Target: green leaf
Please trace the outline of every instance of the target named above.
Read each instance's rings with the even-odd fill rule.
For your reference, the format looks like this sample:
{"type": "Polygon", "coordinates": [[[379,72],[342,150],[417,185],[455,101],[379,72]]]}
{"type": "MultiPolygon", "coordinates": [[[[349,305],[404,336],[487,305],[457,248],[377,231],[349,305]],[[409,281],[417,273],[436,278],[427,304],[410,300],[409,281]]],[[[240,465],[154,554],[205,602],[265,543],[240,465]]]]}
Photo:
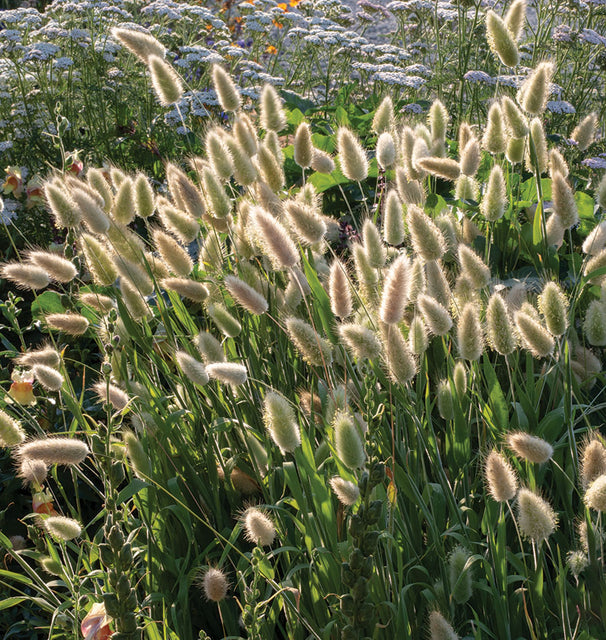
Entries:
{"type": "Polygon", "coordinates": [[[10,597],[0,601],[0,611],[11,608],[27,600],[27,597],[20,597],[14,596],[16,597],[10,597]]]}
{"type": "Polygon", "coordinates": [[[143,489],[152,486],[148,483],[138,478],[134,478],[130,483],[119,492],[117,499],[117,504],[121,504],[125,502],[131,498],[143,489]]]}
{"type": "Polygon", "coordinates": [[[50,314],[59,313],[65,313],[65,310],[61,302],[61,296],[57,293],[53,291],[46,291],[41,294],[32,302],[31,309],[32,317],[36,319],[40,319],[40,317],[50,314]]]}

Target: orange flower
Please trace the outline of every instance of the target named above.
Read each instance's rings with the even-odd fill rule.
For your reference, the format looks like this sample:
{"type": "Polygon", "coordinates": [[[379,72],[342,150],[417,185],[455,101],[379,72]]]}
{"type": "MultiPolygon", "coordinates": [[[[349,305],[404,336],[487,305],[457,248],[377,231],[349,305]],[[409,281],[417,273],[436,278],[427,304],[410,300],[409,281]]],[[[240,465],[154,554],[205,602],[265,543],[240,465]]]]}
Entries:
{"type": "Polygon", "coordinates": [[[18,197],[23,191],[23,182],[20,168],[16,167],[12,167],[8,166],[5,170],[7,177],[2,187],[4,194],[13,194],[18,197]]]}
{"type": "Polygon", "coordinates": [[[107,615],[104,603],[94,603],[89,612],[81,624],[81,630],[84,640],[105,640],[111,636],[112,632],[109,625],[112,619],[107,615]]]}
{"type": "Polygon", "coordinates": [[[278,3],[278,5],[277,6],[285,12],[289,11],[288,10],[288,7],[286,3],[284,2],[282,3],[278,3]]]}
{"type": "Polygon", "coordinates": [[[36,177],[35,177],[28,181],[26,188],[27,201],[26,202],[26,208],[29,209],[33,208],[35,206],[44,204],[44,196],[40,180],[36,177]]]}
{"type": "Polygon", "coordinates": [[[284,25],[276,20],[272,20],[272,24],[278,28],[278,29],[282,29],[284,25]]]}
{"type": "Polygon", "coordinates": [[[295,7],[303,0],[290,0],[290,3],[289,3],[291,7],[295,7]]]}
{"type": "Polygon", "coordinates": [[[42,490],[41,492],[35,493],[32,498],[32,511],[38,514],[44,514],[53,516],[57,516],[58,514],[54,508],[53,500],[52,496],[42,490]]]}
{"type": "Polygon", "coordinates": [[[273,55],[277,54],[277,50],[278,51],[276,47],[272,45],[270,45],[266,48],[265,52],[273,55]]]}
{"type": "Polygon", "coordinates": [[[37,402],[33,392],[33,383],[34,379],[30,372],[21,372],[16,370],[11,374],[12,383],[8,393],[11,398],[16,402],[23,405],[33,405],[37,402]]]}

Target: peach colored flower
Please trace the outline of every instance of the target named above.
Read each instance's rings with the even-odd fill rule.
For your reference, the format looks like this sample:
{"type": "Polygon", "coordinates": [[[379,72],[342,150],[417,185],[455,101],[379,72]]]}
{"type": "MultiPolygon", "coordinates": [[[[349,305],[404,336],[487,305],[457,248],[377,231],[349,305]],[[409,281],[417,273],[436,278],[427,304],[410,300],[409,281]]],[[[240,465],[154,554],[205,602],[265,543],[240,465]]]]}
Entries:
{"type": "Polygon", "coordinates": [[[55,516],[59,515],[54,508],[53,499],[51,495],[44,491],[35,493],[32,498],[32,511],[38,514],[44,514],[52,516],[55,516]]]}
{"type": "Polygon", "coordinates": [[[14,370],[11,375],[12,383],[8,393],[11,398],[16,402],[23,405],[33,405],[37,402],[33,392],[33,383],[34,379],[31,372],[22,372],[14,370]]]}
{"type": "Polygon", "coordinates": [[[103,603],[94,603],[89,612],[81,624],[81,630],[84,640],[105,640],[111,636],[112,632],[109,626],[111,619],[107,614],[103,603]]]}
{"type": "Polygon", "coordinates": [[[23,191],[23,182],[20,167],[10,167],[10,166],[5,169],[7,176],[2,188],[5,195],[12,194],[18,197],[23,191]]]}

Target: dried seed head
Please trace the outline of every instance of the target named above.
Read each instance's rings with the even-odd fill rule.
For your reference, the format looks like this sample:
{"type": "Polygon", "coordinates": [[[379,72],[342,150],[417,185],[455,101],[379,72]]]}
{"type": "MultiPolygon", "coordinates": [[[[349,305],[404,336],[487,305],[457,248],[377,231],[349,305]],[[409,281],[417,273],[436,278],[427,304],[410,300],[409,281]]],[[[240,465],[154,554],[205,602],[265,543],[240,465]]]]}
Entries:
{"type": "Polygon", "coordinates": [[[494,293],[491,297],[487,306],[486,312],[487,338],[489,345],[495,350],[502,355],[507,355],[511,353],[515,350],[516,344],[513,326],[510,320],[506,304],[500,294],[494,293]]]}
{"type": "MultiPolygon", "coordinates": [[[[594,256],[585,263],[584,275],[589,276],[595,271],[606,266],[606,249],[602,249],[594,256]]],[[[593,284],[603,284],[604,280],[604,275],[599,275],[594,277],[589,277],[589,282],[593,284]]]]}
{"type": "Polygon", "coordinates": [[[71,540],[81,535],[82,529],[79,523],[73,519],[61,516],[48,516],[42,521],[46,532],[59,542],[71,540]]]}
{"type": "Polygon", "coordinates": [[[530,124],[530,136],[528,144],[525,148],[525,162],[527,169],[531,172],[537,171],[540,175],[547,171],[549,161],[547,143],[543,126],[539,118],[533,118],[530,124]]]}
{"type": "Polygon", "coordinates": [[[297,165],[304,169],[308,168],[312,165],[314,152],[314,149],[311,136],[311,130],[308,124],[304,122],[298,126],[294,140],[294,158],[297,165]]]}
{"type": "Polygon", "coordinates": [[[93,191],[96,192],[103,202],[101,205],[104,211],[108,212],[112,206],[113,196],[107,177],[103,170],[94,168],[89,168],[86,175],[88,184],[93,191]]]}
{"type": "Polygon", "coordinates": [[[155,247],[163,260],[174,274],[184,277],[188,276],[193,269],[193,262],[189,254],[173,237],[157,228],[151,233],[155,247]]]}
{"type": "Polygon", "coordinates": [[[457,332],[457,340],[460,357],[466,360],[478,360],[484,351],[484,340],[482,328],[479,315],[479,309],[477,305],[473,303],[467,303],[463,309],[458,321],[457,332]]]}
{"type": "Polygon", "coordinates": [[[202,194],[198,188],[180,168],[170,162],[166,169],[168,186],[174,201],[178,208],[187,212],[194,220],[202,217],[207,213],[202,194]]]}
{"type": "Polygon", "coordinates": [[[402,244],[405,238],[403,211],[403,206],[396,190],[392,189],[388,193],[385,201],[383,217],[383,237],[386,243],[395,246],[402,244]]]}
{"type": "Polygon", "coordinates": [[[64,332],[69,335],[78,336],[84,334],[88,328],[89,324],[87,318],[79,314],[73,313],[67,313],[63,314],[50,314],[44,317],[46,324],[52,329],[64,332]]]}
{"type": "Polygon", "coordinates": [[[387,324],[397,324],[402,320],[408,297],[408,281],[410,265],[410,261],[406,255],[402,254],[392,263],[386,276],[379,313],[381,321],[387,324]]]}
{"type": "Polygon", "coordinates": [[[314,366],[328,366],[332,361],[332,347],[330,343],[319,335],[311,326],[301,319],[290,317],[285,322],[287,331],[291,340],[305,361],[314,366]]]}
{"type": "Polygon", "coordinates": [[[522,138],[510,138],[507,143],[507,147],[505,153],[507,160],[512,164],[516,164],[521,163],[524,158],[524,153],[526,140],[523,136],[522,138]]]}
{"type": "Polygon", "coordinates": [[[275,540],[276,534],[275,526],[270,517],[263,511],[256,507],[249,507],[242,515],[241,519],[245,534],[245,538],[250,542],[261,547],[266,546],[271,546],[275,540]]]}
{"type": "Polygon", "coordinates": [[[152,54],[148,57],[147,62],[150,73],[153,88],[159,101],[162,106],[167,107],[179,101],[183,94],[183,88],[180,77],[173,68],[160,57],[152,54]]]}
{"type": "Polygon", "coordinates": [[[86,443],[82,441],[65,437],[52,437],[32,440],[21,445],[17,451],[18,460],[30,459],[31,460],[41,460],[47,464],[75,465],[79,464],[89,455],[90,451],[86,443]]]}
{"type": "Polygon", "coordinates": [[[494,11],[489,10],[486,15],[487,38],[490,48],[494,55],[498,57],[503,64],[508,67],[514,67],[518,65],[519,61],[519,55],[514,35],[512,34],[507,25],[494,11]]]}
{"type": "Polygon", "coordinates": [[[103,404],[111,404],[115,411],[121,411],[126,408],[130,400],[128,394],[116,385],[101,380],[92,386],[92,389],[103,404]]]}
{"type": "Polygon", "coordinates": [[[588,507],[600,512],[606,511],[606,475],[602,474],[592,482],[586,491],[584,500],[588,507]]]}
{"type": "Polygon", "coordinates": [[[226,218],[231,213],[232,207],[232,203],[230,199],[227,195],[224,187],[219,178],[209,166],[205,166],[202,170],[202,182],[208,208],[214,217],[219,218],[226,218]]]}
{"type": "Polygon", "coordinates": [[[131,287],[142,295],[146,296],[152,294],[154,290],[153,282],[143,265],[133,261],[120,257],[117,253],[113,257],[116,268],[123,281],[128,280],[131,287]]]}
{"type": "Polygon", "coordinates": [[[554,214],[558,216],[560,223],[565,230],[576,225],[579,220],[579,215],[573,192],[566,180],[562,175],[556,172],[552,178],[552,194],[554,214]]]}
{"type": "Polygon", "coordinates": [[[61,360],[60,354],[50,345],[45,345],[38,349],[29,351],[21,355],[14,359],[15,363],[21,366],[28,367],[32,367],[37,364],[41,364],[56,369],[60,366],[61,360]]]}
{"type": "Polygon", "coordinates": [[[78,208],[81,218],[93,233],[103,234],[108,231],[110,224],[110,220],[106,213],[95,198],[90,195],[87,191],[81,188],[76,188],[71,190],[71,196],[76,207],[78,208]]]}
{"type": "Polygon", "coordinates": [[[133,221],[135,216],[135,205],[133,181],[127,176],[119,185],[113,204],[111,213],[114,220],[120,224],[127,225],[133,221]]]}
{"type": "Polygon", "coordinates": [[[411,352],[416,355],[422,355],[427,350],[428,344],[428,339],[426,327],[421,317],[416,316],[411,323],[409,333],[409,341],[411,352]]]}
{"type": "Polygon", "coordinates": [[[573,357],[571,360],[571,367],[574,375],[579,383],[589,383],[589,389],[595,384],[597,375],[602,371],[602,365],[600,359],[590,350],[580,345],[575,348],[573,357]]]}
{"type": "Polygon", "coordinates": [[[606,474],[606,448],[602,440],[599,436],[595,434],[585,442],[580,455],[580,475],[583,488],[586,489],[599,477],[606,474]]]}
{"type": "Polygon", "coordinates": [[[203,363],[199,361],[184,351],[177,351],[175,354],[175,359],[179,367],[185,376],[192,382],[199,385],[204,385],[209,381],[209,376],[203,363]]]}
{"type": "Polygon", "coordinates": [[[340,461],[350,470],[354,470],[363,466],[366,458],[362,441],[357,427],[351,415],[344,411],[337,411],[333,422],[335,450],[340,461]]]}
{"type": "Polygon", "coordinates": [[[221,343],[211,334],[207,332],[200,332],[194,339],[194,343],[206,365],[218,362],[225,362],[226,358],[221,343]]]}
{"type": "Polygon", "coordinates": [[[517,330],[524,345],[532,354],[535,358],[543,358],[552,354],[555,346],[554,340],[545,327],[542,326],[539,321],[530,316],[529,314],[522,311],[515,312],[514,318],[517,330]]]}
{"type": "Polygon", "coordinates": [[[424,292],[426,285],[423,261],[416,257],[413,261],[410,269],[408,295],[409,302],[416,303],[418,296],[424,292]]]}
{"type": "Polygon", "coordinates": [[[345,127],[340,127],[338,131],[337,138],[339,164],[343,173],[349,180],[361,182],[367,178],[369,168],[366,153],[357,137],[352,131],[345,127]]]}
{"type": "Polygon", "coordinates": [[[259,207],[254,207],[250,213],[249,222],[250,232],[254,238],[261,246],[264,252],[269,258],[272,264],[275,269],[286,269],[295,266],[299,261],[299,255],[296,246],[282,225],[266,211],[259,207]]]}
{"type": "Polygon", "coordinates": [[[242,280],[235,276],[230,275],[225,277],[224,282],[227,289],[236,302],[246,310],[256,315],[261,315],[265,313],[269,307],[266,299],[252,287],[242,280]]]}
{"type": "Polygon", "coordinates": [[[525,488],[521,488],[518,493],[518,526],[523,536],[539,544],[553,533],[557,524],[557,516],[548,502],[538,495],[530,490],[525,488]]]}
{"type": "Polygon", "coordinates": [[[438,383],[436,395],[438,411],[441,417],[445,420],[451,420],[454,415],[453,397],[450,385],[448,380],[443,380],[438,383]]]}
{"type": "Polygon", "coordinates": [[[0,410],[0,447],[11,447],[19,445],[25,440],[25,433],[22,428],[20,422],[13,418],[7,413],[4,411],[0,410]]]}
{"type": "Polygon", "coordinates": [[[477,202],[479,199],[479,185],[475,178],[462,174],[457,178],[455,186],[455,197],[462,201],[470,201],[477,202]]]}
{"type": "Polygon", "coordinates": [[[217,327],[225,336],[233,338],[237,337],[241,331],[241,325],[237,319],[228,311],[224,305],[218,303],[216,304],[210,304],[207,309],[209,316],[217,327]]]}
{"type": "Polygon", "coordinates": [[[504,116],[506,128],[511,138],[524,138],[529,132],[527,120],[513,100],[506,96],[501,99],[501,108],[504,116]]]}
{"type": "Polygon", "coordinates": [[[391,379],[397,384],[405,385],[417,374],[417,363],[410,349],[399,328],[395,326],[390,326],[386,328],[386,335],[383,341],[385,359],[391,379]]]}
{"type": "Polygon", "coordinates": [[[569,168],[566,161],[558,149],[552,148],[549,152],[549,167],[550,177],[553,177],[554,172],[560,173],[564,178],[568,177],[569,173],[569,168]]]}
{"type": "Polygon", "coordinates": [[[480,211],[487,221],[493,222],[499,219],[504,215],[508,202],[506,189],[506,185],[502,170],[499,165],[494,165],[490,173],[486,190],[480,204],[480,211]]]}
{"type": "Polygon", "coordinates": [[[450,307],[451,297],[451,292],[449,284],[443,269],[441,263],[437,261],[430,261],[425,264],[426,285],[425,292],[446,308],[450,307]]]}
{"type": "Polygon", "coordinates": [[[225,141],[233,160],[234,178],[238,184],[245,186],[251,185],[257,178],[257,172],[253,164],[249,155],[246,150],[238,140],[231,136],[226,136],[225,141]]]}
{"type": "Polygon", "coordinates": [[[458,162],[449,158],[445,158],[428,156],[423,158],[418,159],[416,163],[417,167],[435,176],[445,180],[454,181],[458,178],[461,172],[460,166],[458,162]]]}
{"type": "Polygon", "coordinates": [[[117,272],[113,262],[111,259],[111,255],[106,246],[105,246],[93,236],[84,232],[80,237],[81,248],[94,283],[100,286],[108,286],[114,283],[117,277],[117,272]]]}
{"type": "Polygon", "coordinates": [[[545,319],[547,328],[553,336],[562,336],[566,331],[568,327],[568,302],[566,297],[557,283],[553,282],[548,282],[545,286],[542,293],[538,297],[539,308],[545,319]]]}
{"type": "Polygon", "coordinates": [[[589,560],[586,554],[582,551],[577,550],[568,552],[567,557],[567,564],[570,570],[574,577],[578,580],[579,576],[584,569],[589,565],[589,560]]]}
{"type": "Polygon", "coordinates": [[[245,366],[237,363],[217,362],[217,361],[206,365],[206,370],[210,378],[218,380],[220,382],[234,386],[245,384],[247,380],[247,370],[245,366]]]}
{"type": "Polygon", "coordinates": [[[392,128],[394,120],[394,110],[393,103],[390,97],[386,96],[381,102],[374,115],[371,127],[372,131],[378,135],[388,131],[392,128]]]}
{"type": "Polygon", "coordinates": [[[437,301],[433,298],[425,294],[421,294],[417,300],[417,304],[425,322],[429,330],[435,335],[439,336],[446,335],[452,326],[452,320],[447,310],[437,301]]]}
{"type": "Polygon", "coordinates": [[[353,309],[352,300],[352,296],[348,277],[344,265],[336,258],[331,265],[328,285],[331,308],[333,314],[343,320],[351,314],[353,309]]]}
{"type": "Polygon", "coordinates": [[[550,92],[550,85],[555,69],[555,65],[551,62],[541,62],[537,66],[525,80],[517,94],[517,100],[521,107],[528,113],[536,116],[540,115],[544,112],[550,92]]]}
{"type": "Polygon", "coordinates": [[[443,103],[439,100],[434,100],[429,110],[428,117],[428,123],[431,133],[431,142],[441,141],[445,140],[450,118],[447,110],[443,103]]]}
{"type": "Polygon", "coordinates": [[[289,221],[290,225],[300,242],[304,244],[315,244],[323,238],[327,229],[325,221],[317,214],[315,209],[303,202],[296,200],[289,200],[284,203],[284,212],[289,221]]]}
{"type": "Polygon", "coordinates": [[[453,381],[457,394],[460,398],[464,397],[467,391],[467,372],[464,363],[459,360],[455,365],[453,372],[453,381]]]}
{"type": "Polygon", "coordinates": [[[276,132],[280,132],[285,128],[287,123],[286,116],[283,109],[279,95],[273,86],[269,84],[265,84],[262,90],[260,101],[260,117],[261,127],[266,131],[272,130],[276,132]]]}
{"type": "Polygon", "coordinates": [[[475,137],[469,140],[463,149],[461,156],[460,163],[461,173],[467,176],[473,177],[476,173],[479,167],[481,157],[479,143],[475,137]]]}
{"type": "Polygon", "coordinates": [[[565,231],[560,222],[558,216],[552,213],[552,214],[548,216],[546,223],[546,239],[549,246],[555,246],[559,248],[562,245],[565,231]]]}
{"type": "MultiPolygon", "coordinates": [[[[257,153],[258,149],[258,139],[257,132],[248,115],[244,113],[240,113],[233,123],[233,133],[235,138],[244,151],[251,157],[257,153]]],[[[270,137],[274,132],[268,130],[267,133],[265,142],[269,143],[270,137]]]]}
{"type": "Polygon", "coordinates": [[[371,361],[378,359],[381,351],[381,345],[374,332],[360,324],[351,323],[349,324],[343,324],[338,327],[338,331],[341,339],[356,359],[360,360],[367,359],[371,361]]]}
{"type": "Polygon", "coordinates": [[[553,456],[553,447],[546,441],[538,437],[522,432],[513,432],[508,435],[507,440],[508,447],[519,457],[534,463],[542,464],[548,461],[553,456]]]}
{"type": "Polygon", "coordinates": [[[120,224],[112,220],[106,236],[113,251],[122,258],[135,262],[141,262],[145,246],[142,237],[125,225],[120,224]]]}
{"type": "Polygon", "coordinates": [[[490,280],[490,269],[474,251],[465,245],[461,244],[458,249],[458,254],[462,272],[470,279],[476,289],[481,289],[487,286],[490,280]]]}
{"type": "Polygon", "coordinates": [[[229,74],[224,71],[220,66],[215,64],[212,69],[212,73],[213,85],[221,106],[224,111],[233,112],[237,111],[240,107],[241,103],[241,98],[238,90],[229,74]]]}
{"type": "Polygon", "coordinates": [[[374,268],[379,269],[385,265],[386,255],[386,251],[379,232],[375,224],[370,219],[366,219],[363,225],[362,232],[363,244],[369,265],[374,268]]]}
{"type": "Polygon", "coordinates": [[[30,264],[22,264],[18,262],[10,262],[2,265],[0,272],[0,277],[9,280],[17,285],[20,289],[30,289],[35,290],[44,288],[50,284],[50,278],[46,271],[41,267],[30,264]]]}
{"type": "Polygon", "coordinates": [[[526,0],[514,0],[510,6],[504,18],[504,22],[511,33],[515,41],[518,42],[522,34],[526,18],[527,6],[526,0]]]}
{"type": "Polygon", "coordinates": [[[583,151],[589,147],[593,141],[598,123],[598,119],[597,114],[594,112],[587,116],[576,126],[571,135],[571,139],[575,141],[579,150],[583,151]]]}
{"type": "Polygon", "coordinates": [[[463,547],[458,545],[451,553],[448,560],[449,568],[449,580],[452,597],[456,603],[461,604],[465,603],[471,598],[472,592],[472,572],[469,563],[471,555],[469,551],[463,547]]]}
{"type": "MultiPolygon", "coordinates": [[[[206,137],[206,142],[205,146],[208,159],[213,171],[221,180],[226,181],[230,178],[233,172],[233,161],[230,151],[225,143],[223,130],[219,127],[211,128],[206,137]]],[[[192,164],[200,176],[200,159],[193,159],[192,164]]]]}
{"type": "Polygon", "coordinates": [[[507,460],[503,453],[492,450],[486,459],[484,466],[484,474],[488,490],[493,499],[498,502],[504,502],[513,499],[517,491],[517,477],[515,472],[507,460]]]}
{"type": "Polygon", "coordinates": [[[256,159],[260,177],[270,188],[274,192],[279,192],[284,186],[285,178],[283,168],[276,158],[272,151],[264,144],[259,147],[256,159]]]}
{"type": "Polygon", "coordinates": [[[292,453],[301,443],[300,433],[294,410],[286,398],[277,392],[271,391],[266,396],[264,401],[263,418],[265,426],[274,442],[280,449],[283,454],[288,452],[292,453]]]}
{"type": "Polygon", "coordinates": [[[604,210],[606,210],[606,175],[604,175],[601,180],[596,190],[596,203],[604,210]]]}
{"type": "Polygon", "coordinates": [[[393,137],[391,133],[386,131],[386,132],[381,133],[377,141],[376,150],[376,156],[378,164],[384,170],[389,168],[396,162],[396,149],[393,137]]]}
{"type": "Polygon", "coordinates": [[[456,633],[453,628],[438,611],[432,611],[429,616],[429,633],[430,640],[459,640],[459,637],[456,633]]]}
{"type": "Polygon", "coordinates": [[[221,570],[210,566],[204,573],[201,580],[202,587],[205,598],[209,601],[215,602],[219,602],[225,599],[229,586],[225,573],[221,570]]]}
{"type": "Polygon", "coordinates": [[[493,102],[490,107],[488,112],[486,128],[482,140],[482,145],[485,150],[494,154],[504,152],[506,147],[505,130],[505,124],[501,108],[498,102],[493,102]]]}
{"type": "Polygon", "coordinates": [[[601,221],[594,228],[587,236],[582,246],[583,252],[589,255],[594,256],[602,252],[606,245],[606,221],[601,221]]]}
{"type": "Polygon", "coordinates": [[[357,485],[338,476],[334,476],[329,481],[331,488],[341,503],[345,506],[351,506],[355,504],[359,498],[360,494],[360,491],[357,485]]]}
{"type": "Polygon", "coordinates": [[[117,27],[111,29],[111,36],[116,39],[125,47],[140,59],[143,63],[147,63],[150,55],[154,55],[160,58],[165,58],[165,48],[158,40],[147,32],[117,27]]]}
{"type": "Polygon", "coordinates": [[[371,266],[366,252],[361,244],[356,243],[353,247],[354,264],[359,287],[360,294],[364,301],[374,306],[378,300],[378,274],[376,269],[371,266]]]}
{"type": "Polygon", "coordinates": [[[335,165],[333,160],[331,156],[327,153],[321,150],[314,148],[313,153],[311,168],[315,171],[319,173],[327,174],[331,174],[335,169],[335,165]]]}
{"type": "Polygon", "coordinates": [[[59,391],[63,385],[64,377],[55,369],[43,364],[35,364],[33,367],[32,372],[37,381],[41,384],[44,389],[48,391],[59,391]]]}
{"type": "Polygon", "coordinates": [[[66,194],[65,188],[58,179],[56,182],[47,183],[44,187],[44,192],[47,204],[55,219],[55,225],[60,228],[76,228],[80,222],[81,216],[79,209],[71,199],[66,194]]]}
{"type": "Polygon", "coordinates": [[[415,205],[408,206],[406,219],[411,237],[413,247],[415,254],[419,254],[425,261],[437,260],[441,259],[446,250],[446,244],[443,236],[438,227],[429,216],[427,216],[421,208],[415,205]]]}
{"type": "Polygon", "coordinates": [[[202,283],[186,278],[165,278],[161,281],[161,285],[166,289],[174,291],[183,297],[194,302],[200,303],[205,301],[208,298],[209,294],[208,288],[202,283]]]}
{"type": "Polygon", "coordinates": [[[38,489],[46,481],[48,469],[46,463],[40,460],[33,460],[25,459],[20,462],[18,472],[18,476],[24,480],[24,485],[27,486],[29,485],[38,489]]]}
{"type": "Polygon", "coordinates": [[[123,435],[123,440],[125,445],[128,458],[135,476],[143,480],[147,480],[152,474],[152,466],[151,461],[146,452],[141,442],[133,431],[125,431],[123,435]]]}

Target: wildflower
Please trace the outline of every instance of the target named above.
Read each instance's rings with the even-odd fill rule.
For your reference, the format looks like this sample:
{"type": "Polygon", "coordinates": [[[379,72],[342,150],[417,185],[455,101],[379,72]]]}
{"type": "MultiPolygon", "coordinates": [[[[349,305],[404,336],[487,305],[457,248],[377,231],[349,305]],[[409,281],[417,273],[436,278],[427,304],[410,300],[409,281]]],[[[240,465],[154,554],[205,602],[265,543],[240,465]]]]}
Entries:
{"type": "Polygon", "coordinates": [[[246,383],[247,379],[247,370],[245,366],[237,363],[231,363],[216,361],[206,365],[206,371],[211,379],[215,379],[223,383],[237,386],[246,383]]]}
{"type": "Polygon", "coordinates": [[[541,464],[547,462],[553,456],[553,448],[548,442],[538,437],[522,432],[516,432],[508,434],[507,441],[509,447],[518,457],[523,458],[531,462],[541,464]]]}
{"type": "Polygon", "coordinates": [[[38,491],[32,497],[32,512],[39,514],[44,514],[54,516],[58,515],[54,507],[52,495],[45,491],[38,491]]]}
{"type": "Polygon", "coordinates": [[[606,474],[602,474],[591,483],[586,491],[584,500],[588,507],[600,512],[606,511],[606,474]]]}
{"type": "Polygon", "coordinates": [[[429,636],[430,640],[458,640],[458,636],[451,625],[446,620],[438,611],[432,611],[429,616],[429,636]]]}
{"type": "Polygon", "coordinates": [[[218,568],[210,567],[204,573],[202,580],[202,587],[206,599],[217,603],[223,600],[226,596],[228,588],[228,582],[224,572],[218,568]]]}
{"type": "Polygon", "coordinates": [[[296,420],[295,414],[289,402],[279,393],[272,391],[265,396],[263,415],[264,423],[273,441],[280,449],[282,453],[290,452],[294,452],[301,442],[299,427],[296,420]]]}
{"type": "Polygon", "coordinates": [[[0,409],[0,446],[5,447],[11,447],[19,445],[25,440],[25,434],[19,421],[18,421],[5,412],[0,409]]]}
{"type": "Polygon", "coordinates": [[[11,375],[12,383],[7,394],[16,402],[26,406],[35,404],[36,400],[33,391],[33,383],[34,379],[30,372],[21,372],[14,370],[11,375]]]}
{"type": "Polygon", "coordinates": [[[81,623],[81,630],[84,640],[107,640],[112,634],[110,627],[110,623],[112,618],[107,615],[104,603],[94,603],[90,610],[81,623]]]}
{"type": "Polygon", "coordinates": [[[250,542],[261,547],[266,546],[271,546],[275,540],[276,534],[275,526],[270,517],[262,510],[256,507],[250,507],[244,511],[241,517],[241,521],[244,528],[245,538],[250,542]]]}
{"type": "Polygon", "coordinates": [[[217,94],[220,104],[224,111],[233,112],[237,111],[240,107],[241,103],[241,97],[231,77],[218,65],[213,65],[212,71],[213,85],[217,94]]]}
{"type": "Polygon", "coordinates": [[[331,309],[335,316],[345,320],[352,312],[353,307],[352,302],[352,296],[348,278],[343,264],[336,258],[330,267],[329,286],[328,284],[331,309]]]}
{"type": "Polygon", "coordinates": [[[0,272],[0,277],[12,281],[21,289],[30,289],[35,290],[44,288],[50,284],[50,278],[46,271],[42,268],[34,264],[24,264],[17,262],[10,262],[2,265],[0,272]]]}
{"type": "Polygon", "coordinates": [[[360,495],[360,491],[357,485],[338,476],[333,476],[329,482],[331,488],[341,503],[345,506],[351,506],[356,503],[360,495]]]}
{"type": "Polygon", "coordinates": [[[357,427],[351,415],[343,411],[338,411],[333,421],[334,437],[334,442],[337,455],[339,459],[348,469],[353,470],[363,466],[366,457],[362,441],[357,427]]]}
{"type": "Polygon", "coordinates": [[[167,107],[179,101],[183,93],[183,87],[179,77],[172,67],[161,58],[153,54],[148,56],[147,63],[149,67],[151,77],[152,85],[161,105],[167,107]]]}
{"type": "Polygon", "coordinates": [[[519,54],[514,37],[504,21],[494,11],[489,10],[486,15],[487,38],[490,48],[494,55],[498,57],[505,66],[514,67],[519,63],[519,54]]]}
{"type": "Polygon", "coordinates": [[[355,134],[345,127],[340,127],[337,136],[338,155],[341,169],[343,173],[349,180],[361,182],[366,179],[368,172],[368,161],[364,150],[355,134]]]}
{"type": "Polygon", "coordinates": [[[518,525],[523,536],[532,540],[533,542],[540,543],[548,538],[554,530],[557,524],[557,516],[549,504],[542,497],[526,488],[521,488],[518,493],[518,525]]]}
{"type": "Polygon", "coordinates": [[[73,519],[61,516],[48,516],[43,521],[43,525],[46,531],[57,541],[69,541],[81,535],[82,529],[79,523],[73,519]]]}

